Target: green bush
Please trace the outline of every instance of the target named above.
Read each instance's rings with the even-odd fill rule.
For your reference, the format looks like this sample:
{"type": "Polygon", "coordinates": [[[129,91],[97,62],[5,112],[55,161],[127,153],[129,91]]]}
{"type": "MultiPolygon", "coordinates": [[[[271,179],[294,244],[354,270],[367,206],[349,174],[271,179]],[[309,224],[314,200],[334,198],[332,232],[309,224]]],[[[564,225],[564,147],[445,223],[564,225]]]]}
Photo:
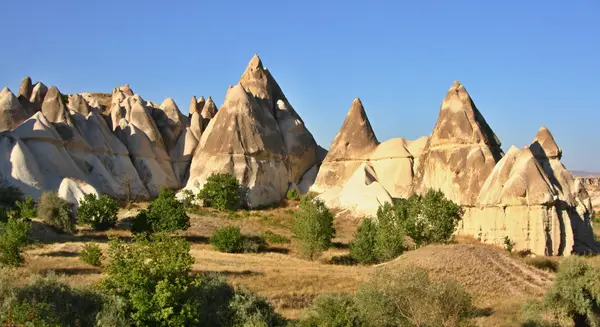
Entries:
{"type": "Polygon", "coordinates": [[[75,230],[75,222],[72,205],[58,196],[57,192],[43,192],[39,202],[37,211],[38,215],[44,222],[60,231],[67,233],[73,233],[75,230]]]}
{"type": "Polygon", "coordinates": [[[600,326],[600,268],[594,267],[583,258],[575,257],[570,257],[560,264],[554,283],[541,302],[537,302],[529,303],[525,310],[527,313],[527,322],[531,325],[541,325],[545,324],[556,323],[561,326],[600,326]],[[550,321],[546,320],[549,314],[550,321]]]}
{"type": "Polygon", "coordinates": [[[119,202],[105,194],[100,195],[99,197],[94,194],[85,194],[79,205],[77,212],[78,220],[78,224],[89,225],[96,230],[106,230],[115,225],[117,221],[117,215],[119,208],[119,202]]]}
{"type": "Polygon", "coordinates": [[[107,278],[101,282],[101,287],[109,296],[113,296],[123,301],[121,305],[126,311],[125,316],[136,326],[269,326],[279,326],[281,320],[267,303],[246,293],[237,292],[221,278],[210,274],[191,275],[193,259],[189,253],[189,243],[182,238],[172,237],[162,233],[147,236],[135,236],[133,244],[114,239],[109,242],[108,261],[106,268],[107,278]]]}
{"type": "Polygon", "coordinates": [[[269,230],[266,231],[262,233],[262,237],[267,241],[271,243],[278,244],[283,244],[290,243],[290,239],[284,236],[275,233],[269,230]]]}
{"type": "Polygon", "coordinates": [[[454,232],[459,222],[462,218],[463,211],[457,204],[446,198],[441,190],[429,190],[424,196],[414,195],[405,200],[401,200],[397,203],[396,208],[397,215],[401,217],[404,221],[404,227],[407,235],[411,237],[417,247],[432,243],[447,243],[452,241],[454,232]]]}
{"type": "Polygon", "coordinates": [[[515,244],[514,243],[510,238],[509,236],[505,236],[503,240],[504,247],[506,251],[511,252],[512,252],[515,244]]]}
{"type": "Polygon", "coordinates": [[[286,198],[289,200],[300,200],[300,195],[297,189],[296,188],[292,188],[288,190],[286,194],[286,198]]]}
{"type": "Polygon", "coordinates": [[[268,247],[263,237],[257,236],[243,235],[238,227],[232,226],[227,226],[217,229],[210,239],[210,242],[217,251],[232,253],[256,253],[262,251],[268,247]]]}
{"type": "Polygon", "coordinates": [[[29,221],[13,218],[9,218],[7,222],[0,222],[0,262],[2,265],[13,266],[20,266],[23,262],[22,251],[24,247],[28,245],[30,241],[28,235],[31,224],[29,221]]]}
{"type": "Polygon", "coordinates": [[[101,266],[102,251],[101,250],[99,246],[95,244],[86,244],[81,252],[80,251],[79,257],[81,261],[87,264],[98,267],[101,266]]]}
{"type": "Polygon", "coordinates": [[[0,323],[4,326],[96,326],[96,317],[104,307],[102,295],[88,288],[74,288],[63,282],[53,275],[43,277],[39,276],[23,287],[17,288],[12,285],[4,285],[2,307],[0,311],[0,323]]]}
{"type": "Polygon", "coordinates": [[[433,282],[429,277],[426,271],[415,267],[406,267],[390,272],[385,272],[375,276],[372,280],[363,285],[354,296],[322,296],[316,299],[311,307],[301,320],[300,325],[304,327],[321,326],[375,327],[386,326],[445,326],[452,327],[465,326],[473,310],[471,296],[466,292],[454,281],[445,280],[438,282],[433,282]]]}
{"type": "Polygon", "coordinates": [[[10,185],[8,185],[6,181],[0,181],[0,207],[7,209],[11,209],[15,208],[16,202],[24,200],[24,195],[22,191],[18,188],[10,185]]]}
{"type": "Polygon", "coordinates": [[[186,210],[190,211],[194,211],[198,209],[198,205],[195,204],[196,198],[195,194],[190,190],[186,189],[181,191],[181,197],[182,197],[181,201],[186,209],[186,210]]]}
{"type": "Polygon", "coordinates": [[[203,205],[207,207],[212,207],[221,210],[235,210],[239,207],[240,201],[239,191],[240,189],[240,185],[237,179],[232,174],[213,174],[207,178],[207,180],[203,187],[198,194],[199,199],[203,200],[203,205]]]}
{"type": "Polygon", "coordinates": [[[133,233],[150,232],[173,232],[179,230],[187,230],[190,226],[190,221],[185,208],[184,204],[179,201],[175,198],[175,193],[169,189],[163,188],[158,196],[150,205],[147,210],[141,210],[139,214],[134,218],[132,229],[133,233]]]}
{"type": "MultiPolygon", "coordinates": [[[[401,205],[394,207],[390,204],[386,202],[384,205],[379,207],[377,213],[377,227],[376,240],[374,250],[378,261],[382,262],[391,260],[402,254],[405,250],[405,232],[402,219],[405,219],[406,215],[402,211],[397,209],[402,208],[401,205]]],[[[406,200],[400,199],[400,203],[406,200]]]]}
{"type": "Polygon", "coordinates": [[[295,218],[293,226],[294,237],[299,240],[301,250],[304,255],[312,260],[319,254],[330,247],[331,241],[335,234],[335,229],[333,225],[333,215],[321,200],[306,197],[301,200],[299,209],[295,214],[295,218]]]}
{"type": "Polygon", "coordinates": [[[365,218],[357,230],[354,236],[354,240],[351,242],[349,247],[350,251],[350,256],[362,264],[371,264],[379,261],[375,251],[377,238],[377,225],[369,218],[365,218]]]}

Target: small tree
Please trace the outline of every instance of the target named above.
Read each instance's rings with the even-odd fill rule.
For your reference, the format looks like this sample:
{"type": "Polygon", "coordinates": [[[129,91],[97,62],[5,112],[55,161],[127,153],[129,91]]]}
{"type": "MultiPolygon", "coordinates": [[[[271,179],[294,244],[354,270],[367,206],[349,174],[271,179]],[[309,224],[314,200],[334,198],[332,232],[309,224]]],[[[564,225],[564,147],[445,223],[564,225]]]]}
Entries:
{"type": "Polygon", "coordinates": [[[44,222],[60,231],[68,233],[73,233],[75,230],[75,222],[72,205],[65,200],[59,197],[56,192],[43,192],[40,199],[37,212],[40,218],[44,220],[44,222]]]}
{"type": "Polygon", "coordinates": [[[0,222],[0,263],[4,265],[13,266],[20,266],[23,262],[22,252],[23,248],[29,244],[29,240],[28,233],[31,226],[31,223],[25,220],[9,218],[7,222],[0,222]]]}
{"type": "Polygon", "coordinates": [[[240,203],[240,197],[239,195],[240,185],[237,179],[232,174],[213,174],[207,178],[207,180],[203,187],[198,194],[199,199],[203,200],[204,206],[209,207],[213,207],[219,210],[233,210],[237,209],[240,203]]]}
{"type": "Polygon", "coordinates": [[[350,244],[350,256],[363,264],[371,264],[377,262],[378,260],[375,249],[376,248],[377,234],[377,225],[369,218],[365,218],[354,235],[354,240],[350,244]]]}
{"type": "Polygon", "coordinates": [[[219,251],[223,252],[232,253],[237,253],[242,252],[243,236],[241,232],[239,227],[233,226],[228,226],[217,229],[215,232],[210,238],[210,242],[213,247],[219,251]]]}
{"type": "Polygon", "coordinates": [[[331,241],[335,234],[335,229],[333,225],[333,215],[321,200],[316,199],[302,198],[299,209],[295,214],[295,218],[293,226],[294,237],[299,240],[302,253],[312,260],[323,251],[329,248],[331,241]]]}
{"type": "Polygon", "coordinates": [[[292,188],[288,190],[286,194],[286,198],[289,200],[298,200],[300,199],[300,195],[297,189],[296,188],[292,188]]]}
{"type": "MultiPolygon", "coordinates": [[[[405,232],[402,223],[402,219],[406,217],[406,213],[398,209],[402,206],[400,205],[393,206],[387,202],[378,208],[377,215],[377,230],[375,246],[374,250],[378,261],[387,261],[396,258],[404,252],[405,248],[404,241],[405,232]]],[[[407,200],[400,199],[400,203],[401,203],[407,200]]]]}
{"type": "Polygon", "coordinates": [[[117,221],[117,215],[119,208],[119,204],[117,200],[111,198],[105,194],[100,195],[99,197],[94,194],[85,194],[79,205],[77,213],[78,217],[78,223],[89,225],[96,230],[105,230],[115,225],[117,221]]]}
{"type": "Polygon", "coordinates": [[[169,189],[163,188],[158,196],[150,205],[147,210],[141,210],[134,220],[132,228],[132,232],[171,232],[179,230],[185,230],[190,227],[189,217],[186,212],[185,205],[175,198],[175,193],[169,189]]]}

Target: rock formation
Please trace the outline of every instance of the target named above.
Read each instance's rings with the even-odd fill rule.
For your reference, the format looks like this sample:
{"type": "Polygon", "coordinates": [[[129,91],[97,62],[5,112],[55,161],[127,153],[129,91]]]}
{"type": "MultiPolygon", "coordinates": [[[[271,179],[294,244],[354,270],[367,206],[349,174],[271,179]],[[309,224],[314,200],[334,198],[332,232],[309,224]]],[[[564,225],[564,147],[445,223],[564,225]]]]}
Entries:
{"type": "Polygon", "coordinates": [[[338,133],[334,139],[324,160],[320,167],[319,173],[311,190],[318,193],[324,192],[335,187],[342,187],[350,178],[356,169],[360,166],[363,161],[368,160],[372,151],[374,151],[379,143],[371,126],[361,101],[358,98],[353,101],[349,111],[338,133]]]}
{"type": "Polygon", "coordinates": [[[475,206],[477,198],[483,183],[503,155],[500,142],[476,107],[463,85],[456,81],[448,92],[442,104],[437,122],[427,142],[419,159],[419,166],[415,175],[414,187],[416,192],[423,193],[431,188],[442,190],[448,198],[463,206],[475,206]]]}
{"type": "Polygon", "coordinates": [[[5,87],[0,92],[0,132],[8,131],[12,130],[18,126],[27,119],[26,111],[16,97],[9,89],[5,87]]]}

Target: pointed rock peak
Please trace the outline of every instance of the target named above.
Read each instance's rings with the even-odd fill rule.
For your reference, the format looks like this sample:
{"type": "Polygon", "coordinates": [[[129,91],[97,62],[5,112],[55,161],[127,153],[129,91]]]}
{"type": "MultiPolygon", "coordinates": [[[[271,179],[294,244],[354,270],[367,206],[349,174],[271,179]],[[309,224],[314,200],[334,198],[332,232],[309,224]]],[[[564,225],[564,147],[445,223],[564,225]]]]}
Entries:
{"type": "Polygon", "coordinates": [[[167,108],[175,108],[178,110],[179,110],[177,105],[174,100],[170,97],[167,97],[162,103],[160,106],[160,108],[164,109],[167,108]]]}
{"type": "Polygon", "coordinates": [[[27,75],[22,81],[18,92],[18,96],[22,96],[26,99],[30,98],[33,91],[33,87],[31,78],[27,75]]]}
{"type": "Polygon", "coordinates": [[[67,106],[70,110],[77,112],[85,116],[89,114],[90,110],[88,105],[84,98],[79,94],[74,94],[69,97],[69,100],[67,106]]]}
{"type": "Polygon", "coordinates": [[[264,68],[261,60],[258,54],[254,54],[247,66],[247,70],[251,69],[252,70],[259,69],[263,70],[264,68]]]}
{"type": "Polygon", "coordinates": [[[8,95],[8,94],[12,94],[10,95],[15,96],[12,92],[8,87],[4,87],[0,92],[0,97],[4,97],[8,95]]]}
{"type": "MultiPolygon", "coordinates": [[[[202,102],[206,102],[205,98],[202,96],[197,100],[198,103],[202,102]]],[[[209,95],[209,99],[211,98],[209,95]]]]}
{"type": "Polygon", "coordinates": [[[475,105],[466,89],[459,81],[455,81],[447,93],[442,103],[438,119],[430,138],[430,146],[454,144],[486,144],[496,150],[500,150],[501,143],[475,105]]]}
{"type": "MultiPolygon", "coordinates": [[[[197,100],[196,108],[196,112],[201,113],[206,103],[205,97],[201,96],[200,99],[197,100]]],[[[210,97],[209,98],[210,100],[210,97]]],[[[211,100],[212,102],[212,99],[211,100]]]]}
{"type": "Polygon", "coordinates": [[[198,101],[196,97],[197,96],[193,96],[190,102],[189,109],[189,113],[190,115],[198,111],[198,101]]]}
{"type": "Polygon", "coordinates": [[[48,89],[46,85],[41,82],[38,82],[34,85],[33,90],[30,99],[30,101],[41,105],[48,91],[48,89]]]}
{"type": "Polygon", "coordinates": [[[360,99],[356,98],[353,102],[349,111],[338,133],[332,143],[325,161],[332,161],[362,159],[375,149],[379,143],[372,128],[360,99]]]}
{"type": "Polygon", "coordinates": [[[562,155],[562,150],[556,143],[552,134],[546,126],[542,126],[539,130],[532,143],[530,146],[530,148],[535,157],[539,159],[561,159],[562,155]]]}
{"type": "Polygon", "coordinates": [[[65,122],[67,120],[64,102],[61,94],[57,87],[53,86],[49,88],[43,103],[41,110],[43,114],[50,122],[55,123],[65,122]]]}
{"type": "MultiPolygon", "coordinates": [[[[217,112],[217,108],[215,103],[214,102],[210,96],[206,101],[202,109],[201,114],[204,119],[211,119],[215,116],[217,112]]],[[[238,84],[241,90],[245,93],[246,93],[244,89],[241,85],[238,84]]],[[[226,97],[226,102],[229,95],[230,91],[232,90],[228,91],[228,97],[226,97]]]]}

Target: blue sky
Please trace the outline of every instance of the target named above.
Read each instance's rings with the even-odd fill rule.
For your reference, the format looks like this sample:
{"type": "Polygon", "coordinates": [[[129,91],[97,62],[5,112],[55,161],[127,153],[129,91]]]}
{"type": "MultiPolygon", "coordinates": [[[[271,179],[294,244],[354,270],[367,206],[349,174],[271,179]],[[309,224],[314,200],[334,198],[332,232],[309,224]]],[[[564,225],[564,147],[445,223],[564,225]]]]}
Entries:
{"type": "Polygon", "coordinates": [[[512,144],[521,147],[530,143],[541,124],[548,127],[563,150],[563,163],[570,169],[600,171],[600,138],[597,132],[600,118],[600,4],[597,0],[558,1],[247,1],[41,1],[3,0],[0,28],[4,35],[0,55],[0,86],[8,86],[15,92],[25,74],[48,85],[56,85],[65,93],[92,91],[109,92],[117,85],[127,83],[146,99],[159,102],[170,95],[186,113],[191,95],[211,95],[220,106],[229,84],[236,84],[253,53],[258,53],[320,144],[327,148],[340,127],[354,97],[360,97],[380,141],[395,137],[416,138],[430,133],[436,121],[442,99],[454,80],[459,79],[468,90],[482,113],[502,142],[505,150],[512,144]]]}

